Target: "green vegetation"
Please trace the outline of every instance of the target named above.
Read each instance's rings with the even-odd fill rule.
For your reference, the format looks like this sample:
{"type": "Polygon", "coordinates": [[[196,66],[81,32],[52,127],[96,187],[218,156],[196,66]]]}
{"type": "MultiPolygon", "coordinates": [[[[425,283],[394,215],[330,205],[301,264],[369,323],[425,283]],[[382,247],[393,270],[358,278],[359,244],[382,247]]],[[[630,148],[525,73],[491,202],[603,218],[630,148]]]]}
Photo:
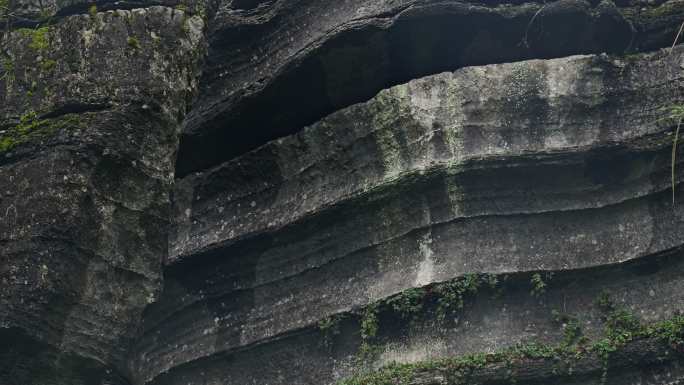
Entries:
{"type": "Polygon", "coordinates": [[[53,14],[52,13],[50,10],[41,6],[41,9],[39,13],[40,15],[40,20],[44,22],[49,22],[53,14]]]}
{"type": "Polygon", "coordinates": [[[596,300],[596,304],[605,314],[603,318],[604,324],[604,337],[598,341],[593,345],[593,350],[603,362],[602,384],[607,381],[608,369],[610,355],[618,350],[627,343],[639,337],[648,337],[651,335],[648,328],[644,327],[635,316],[626,310],[615,305],[608,292],[603,291],[596,300]]]}
{"type": "Polygon", "coordinates": [[[681,13],[681,4],[672,1],[668,1],[656,7],[645,7],[642,12],[639,13],[639,18],[643,22],[651,22],[655,20],[670,16],[675,17],[679,16],[681,13]]]}
{"type": "MultiPolygon", "coordinates": [[[[393,385],[410,384],[417,374],[431,369],[450,378],[462,379],[464,384],[469,383],[467,379],[470,374],[490,364],[498,365],[505,364],[510,370],[510,383],[516,383],[515,372],[511,365],[525,365],[525,360],[552,360],[554,374],[559,375],[558,366],[562,364],[570,374],[578,361],[583,359],[600,360],[603,367],[602,380],[606,381],[611,356],[633,341],[648,339],[663,344],[665,348],[680,348],[684,343],[684,315],[677,315],[670,319],[650,325],[642,325],[637,318],[627,310],[615,304],[607,291],[603,291],[594,302],[603,313],[602,320],[604,327],[602,337],[592,343],[583,334],[581,323],[578,318],[553,310],[552,314],[554,322],[562,326],[563,336],[559,343],[552,345],[536,342],[522,343],[495,353],[488,354],[480,353],[409,364],[394,363],[371,373],[360,374],[338,383],[342,385],[393,385]]],[[[471,274],[455,280],[420,289],[410,289],[387,300],[366,307],[361,314],[360,331],[362,341],[358,356],[359,364],[365,364],[378,352],[378,346],[371,345],[380,330],[378,313],[387,311],[395,313],[404,319],[429,310],[428,303],[436,306],[435,315],[439,317],[449,310],[461,309],[464,305],[464,295],[477,293],[479,287],[486,283],[493,289],[499,284],[496,276],[471,274]]],[[[539,272],[531,276],[535,296],[545,292],[547,285],[539,272]]],[[[328,319],[318,324],[322,331],[336,331],[339,319],[328,319]]]]}
{"type": "MultiPolygon", "coordinates": [[[[376,340],[380,327],[380,314],[398,318],[402,320],[408,320],[410,326],[425,314],[433,314],[441,322],[446,321],[447,315],[463,308],[465,295],[475,294],[481,286],[485,285],[494,291],[499,283],[497,275],[487,274],[468,274],[460,278],[422,288],[411,288],[389,298],[379,301],[364,308],[360,314],[360,328],[361,344],[357,358],[361,362],[371,359],[377,352],[379,347],[376,340]]],[[[336,331],[335,320],[329,318],[320,322],[319,327],[324,333],[324,342],[326,346],[330,341],[330,331],[336,331]]]]}
{"type": "Polygon", "coordinates": [[[46,71],[50,71],[51,70],[55,67],[57,63],[55,60],[49,59],[44,59],[39,64],[42,70],[46,71]]]}
{"type": "Polygon", "coordinates": [[[15,70],[14,61],[9,57],[3,57],[2,60],[2,67],[3,73],[1,77],[0,75],[0,80],[6,79],[10,81],[14,79],[14,74],[15,70]]]}
{"type": "MultiPolygon", "coordinates": [[[[535,273],[532,275],[531,282],[532,288],[530,294],[536,297],[540,297],[542,295],[546,292],[547,284],[543,279],[540,273],[535,273]]],[[[546,277],[548,281],[552,276],[552,273],[547,273],[546,277]]]]}
{"type": "Polygon", "coordinates": [[[377,335],[378,327],[378,319],[377,315],[378,311],[376,306],[371,305],[365,309],[361,323],[361,335],[364,340],[372,338],[377,335]]]}
{"type": "Polygon", "coordinates": [[[594,302],[596,306],[600,309],[604,311],[610,311],[613,307],[614,305],[610,297],[610,293],[606,290],[602,290],[600,294],[599,294],[594,302]]]}
{"type": "Polygon", "coordinates": [[[0,0],[0,20],[2,20],[6,19],[10,12],[9,5],[10,7],[9,0],[0,0]]]}
{"type": "Polygon", "coordinates": [[[400,294],[389,299],[387,302],[402,318],[406,318],[417,315],[423,309],[423,300],[426,294],[424,289],[420,288],[413,288],[404,291],[400,294]]]}
{"type": "Polygon", "coordinates": [[[676,347],[682,345],[684,342],[684,315],[680,314],[670,319],[663,321],[651,326],[647,326],[643,332],[643,334],[653,336],[663,343],[665,343],[672,347],[676,347]]]}
{"type": "Polygon", "coordinates": [[[376,305],[370,305],[364,310],[361,322],[361,337],[362,341],[358,357],[361,362],[369,359],[375,354],[375,350],[370,342],[376,337],[379,328],[378,313],[378,309],[376,305]]]}
{"type": "MultiPolygon", "coordinates": [[[[434,291],[440,296],[437,300],[437,308],[436,312],[438,320],[443,321],[449,312],[451,312],[462,309],[464,305],[464,298],[466,294],[476,294],[481,284],[481,278],[475,274],[468,274],[459,279],[443,283],[436,285],[434,291]]],[[[490,278],[487,278],[488,283],[490,278]]]]}
{"type": "Polygon", "coordinates": [[[597,306],[604,312],[603,320],[605,325],[605,333],[607,338],[612,341],[632,340],[635,335],[638,335],[645,331],[636,317],[627,310],[616,305],[612,300],[608,292],[602,292],[599,296],[596,302],[597,306]]]}
{"type": "Polygon", "coordinates": [[[23,28],[19,30],[24,36],[30,37],[31,41],[29,42],[28,47],[36,51],[43,51],[49,48],[49,44],[50,30],[48,26],[38,28],[34,29],[23,28]]]}
{"type": "Polygon", "coordinates": [[[55,67],[57,63],[56,61],[45,57],[45,53],[50,47],[50,28],[47,26],[33,29],[27,28],[21,28],[17,31],[30,40],[27,47],[42,54],[37,56],[40,57],[39,68],[45,71],[50,71],[55,67]]]}
{"type": "Polygon", "coordinates": [[[127,38],[127,45],[135,50],[139,50],[141,48],[139,40],[135,36],[131,36],[127,38]]]}
{"type": "Polygon", "coordinates": [[[188,22],[189,18],[188,19],[187,14],[183,14],[183,19],[181,23],[181,30],[182,32],[187,34],[188,33],[190,29],[189,28],[188,22]]]}
{"type": "MultiPolygon", "coordinates": [[[[611,357],[630,343],[644,339],[665,345],[660,348],[680,349],[684,343],[684,315],[678,315],[668,320],[650,325],[642,325],[638,319],[626,309],[614,304],[608,291],[604,291],[595,299],[595,305],[603,312],[602,321],[604,326],[602,336],[592,342],[583,333],[582,324],[578,318],[556,310],[552,311],[553,321],[562,327],[562,337],[558,343],[551,345],[537,342],[521,343],[498,352],[488,354],[480,353],[409,364],[394,363],[373,372],[360,374],[338,383],[342,385],[394,385],[409,384],[419,374],[428,370],[433,370],[449,378],[462,379],[464,384],[470,383],[467,376],[489,365],[506,365],[510,377],[506,381],[516,383],[515,365],[524,366],[526,360],[549,360],[550,369],[554,375],[560,375],[562,370],[571,374],[579,360],[598,360],[603,366],[602,379],[606,381],[611,357]]],[[[485,274],[470,274],[458,279],[421,288],[409,289],[397,295],[370,305],[360,312],[360,329],[361,343],[357,356],[357,366],[366,367],[375,358],[380,348],[377,339],[381,327],[379,319],[394,316],[413,321],[419,314],[433,314],[438,320],[443,321],[447,312],[462,309],[466,295],[476,294],[482,286],[486,285],[493,290],[500,290],[498,276],[485,274]]],[[[329,346],[329,337],[339,333],[339,315],[319,322],[319,328],[324,334],[324,342],[329,346]]],[[[546,292],[551,274],[533,273],[530,278],[533,295],[538,296],[546,292]]]]}
{"type": "MultiPolygon", "coordinates": [[[[639,325],[635,330],[634,318],[619,310],[616,314],[608,314],[603,338],[588,347],[585,340],[575,338],[578,330],[573,327],[568,334],[573,338],[567,337],[560,344],[553,346],[537,343],[520,344],[495,353],[488,354],[480,353],[409,364],[391,364],[374,372],[355,376],[339,383],[341,385],[397,385],[410,384],[417,374],[427,371],[437,371],[448,378],[461,379],[463,384],[471,383],[467,380],[468,375],[491,364],[505,364],[510,368],[515,364],[525,365],[526,360],[551,360],[555,363],[564,362],[570,372],[576,362],[582,359],[591,359],[595,357],[604,361],[604,370],[602,377],[606,380],[609,357],[629,343],[641,339],[653,339],[670,348],[680,347],[684,342],[684,316],[678,315],[670,319],[648,326],[639,325]],[[576,342],[568,344],[571,339],[576,342]]],[[[512,383],[516,382],[514,370],[510,370],[512,376],[508,380],[512,383]]],[[[555,367],[553,372],[558,374],[555,367]]]]}
{"type": "Polygon", "coordinates": [[[88,12],[91,17],[91,18],[95,18],[97,16],[98,10],[96,4],[93,4],[89,6],[88,12]]]}
{"type": "Polygon", "coordinates": [[[5,130],[4,134],[0,134],[0,153],[10,151],[18,145],[34,140],[40,139],[54,134],[63,129],[77,127],[81,125],[80,119],[77,115],[71,114],[52,119],[40,119],[33,110],[20,117],[20,123],[5,130]]]}
{"type": "Polygon", "coordinates": [[[569,315],[560,313],[558,310],[553,310],[552,315],[554,322],[562,326],[563,328],[563,339],[560,346],[571,347],[576,344],[582,344],[586,343],[586,338],[582,336],[582,332],[581,325],[578,319],[569,315]]]}
{"type": "Polygon", "coordinates": [[[338,315],[333,315],[319,322],[318,326],[323,335],[323,341],[324,345],[328,347],[332,346],[333,338],[340,333],[339,325],[343,317],[338,315]]]}
{"type": "MultiPolygon", "coordinates": [[[[403,320],[408,320],[411,324],[424,314],[431,313],[441,322],[446,321],[447,315],[463,308],[465,296],[477,293],[480,287],[484,285],[493,290],[497,288],[499,281],[498,276],[491,274],[468,274],[460,278],[422,288],[411,288],[389,298],[370,305],[362,310],[360,322],[360,333],[362,342],[360,347],[358,356],[359,360],[366,360],[371,358],[377,351],[378,346],[373,346],[380,327],[379,317],[380,313],[398,317],[403,320]]],[[[319,323],[319,328],[323,331],[334,330],[334,320],[327,319],[319,323]]],[[[329,339],[324,332],[324,343],[328,343],[329,339]]]]}

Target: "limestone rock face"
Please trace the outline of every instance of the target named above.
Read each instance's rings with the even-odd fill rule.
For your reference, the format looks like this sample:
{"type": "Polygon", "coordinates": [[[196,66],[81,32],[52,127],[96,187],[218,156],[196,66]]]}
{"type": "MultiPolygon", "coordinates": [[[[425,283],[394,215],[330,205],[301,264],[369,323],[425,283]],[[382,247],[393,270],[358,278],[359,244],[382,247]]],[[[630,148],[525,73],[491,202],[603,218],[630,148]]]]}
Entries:
{"type": "Polygon", "coordinates": [[[178,176],[218,164],[278,137],[293,133],[342,107],[369,99],[381,89],[424,76],[468,66],[601,52],[620,53],[651,50],[671,45],[684,13],[678,1],[607,1],[591,0],[525,1],[476,0],[446,1],[416,0],[353,0],[343,1],[291,0],[253,1],[225,1],[219,5],[211,27],[210,46],[201,87],[200,100],[187,119],[178,159],[178,176]]]}
{"type": "Polygon", "coordinates": [[[684,47],[670,48],[684,18],[683,0],[522,1],[332,0],[119,1],[111,2],[0,0],[0,185],[0,385],[53,384],[137,385],[320,384],[677,384],[684,381],[684,167],[680,127],[684,112],[684,47]]]}
{"type": "Polygon", "coordinates": [[[2,126],[0,145],[0,178],[3,191],[0,200],[0,332],[2,336],[0,384],[64,384],[127,383],[121,370],[129,356],[127,350],[135,335],[143,310],[156,299],[162,284],[161,261],[166,253],[170,206],[169,193],[173,183],[175,155],[182,116],[197,87],[198,64],[204,52],[203,20],[170,8],[158,7],[63,17],[54,24],[34,28],[14,29],[3,36],[3,72],[0,78],[0,114],[2,126]]]}

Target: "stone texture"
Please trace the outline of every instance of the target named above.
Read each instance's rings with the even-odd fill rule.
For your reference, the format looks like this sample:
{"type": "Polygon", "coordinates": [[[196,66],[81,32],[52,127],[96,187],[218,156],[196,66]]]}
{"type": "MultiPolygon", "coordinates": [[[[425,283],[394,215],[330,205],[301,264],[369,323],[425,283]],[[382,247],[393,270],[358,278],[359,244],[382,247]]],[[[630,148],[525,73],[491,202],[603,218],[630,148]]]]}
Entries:
{"type": "Polygon", "coordinates": [[[382,89],[420,77],[465,66],[603,52],[622,53],[655,49],[671,44],[684,14],[681,1],[588,1],[584,0],[524,1],[337,0],[280,0],[272,1],[222,2],[211,25],[210,49],[202,82],[201,96],[187,119],[178,160],[178,173],[182,175],[218,164],[276,138],[290,134],[343,107],[366,100],[382,89]]]}
{"type": "MultiPolygon", "coordinates": [[[[247,383],[257,380],[269,384],[292,383],[295,379],[282,374],[291,361],[278,362],[269,377],[262,370],[237,376],[233,373],[256,358],[236,359],[232,370],[215,369],[206,378],[197,374],[215,366],[240,351],[297,333],[336,313],[350,311],[411,288],[445,281],[470,273],[508,274],[518,272],[577,270],[650,257],[681,246],[683,214],[679,204],[672,207],[670,185],[671,124],[657,122],[665,107],[682,100],[682,49],[628,57],[581,56],[467,68],[420,79],[383,91],[369,101],[341,110],[294,135],[270,143],[209,171],[194,174],[177,182],[175,192],[176,227],[172,231],[165,291],[159,303],[150,307],[146,335],[139,344],[142,359],[136,368],[150,380],[158,373],[180,366],[178,380],[173,369],[161,383],[247,383]],[[199,363],[209,356],[207,367],[199,363]]],[[[441,354],[474,352],[519,341],[508,336],[527,336],[525,324],[510,323],[535,308],[533,304],[518,304],[507,319],[493,322],[494,336],[470,329],[449,342],[438,342],[437,336],[420,334],[402,350],[450,345],[441,354]]],[[[303,366],[293,371],[304,384],[354,371],[354,353],[324,361],[314,346],[299,359],[303,366]],[[314,360],[322,369],[304,369],[314,360]]],[[[586,305],[601,290],[595,287],[580,301],[586,305]]],[[[652,309],[656,319],[672,310],[652,309]]],[[[549,317],[550,309],[543,307],[538,318],[549,317]]],[[[487,331],[487,324],[480,319],[472,322],[487,331]]],[[[414,354],[390,353],[391,358],[414,354]]],[[[473,317],[483,317],[484,308],[473,317]]]]}
{"type": "Polygon", "coordinates": [[[613,327],[601,297],[653,330],[654,325],[680,316],[684,310],[683,157],[680,145],[673,167],[672,148],[678,118],[666,118],[683,100],[684,48],[669,49],[684,17],[683,0],[434,1],[422,0],[228,0],[215,2],[69,1],[0,0],[0,260],[0,385],[65,384],[125,385],[332,384],[400,362],[426,364],[399,382],[409,384],[571,384],[675,384],[683,382],[683,330],[669,343],[654,334],[631,336],[606,357],[585,347],[604,342],[613,327]],[[586,339],[571,346],[586,352],[572,359],[519,357],[508,363],[492,360],[494,352],[533,342],[545,347],[565,343],[571,318],[586,339]],[[431,362],[470,354],[490,354],[465,377],[431,362]]]}
{"type": "Polygon", "coordinates": [[[440,183],[441,195],[423,203],[429,207],[441,203],[427,219],[413,216],[413,221],[441,223],[489,214],[525,214],[606,206],[670,187],[668,179],[654,180],[649,174],[667,171],[667,161],[656,167],[653,156],[638,154],[670,147],[671,126],[657,122],[669,105],[682,101],[681,53],[671,54],[664,52],[627,60],[605,56],[590,56],[467,68],[414,81],[383,91],[369,102],[337,112],[293,136],[278,140],[211,170],[184,178],[176,187],[177,236],[172,239],[171,261],[210,248],[215,244],[231,244],[255,234],[278,229],[348,201],[380,199],[417,183],[416,193],[427,195],[426,182],[440,183]],[[624,169],[591,169],[603,152],[615,154],[616,162],[624,163],[624,169]],[[487,176],[497,173],[507,178],[501,185],[484,185],[487,176]],[[567,170],[558,180],[546,181],[545,175],[555,167],[567,170]],[[584,172],[572,171],[573,165],[584,166],[584,172]],[[537,178],[516,178],[529,172],[537,178]],[[615,188],[619,184],[629,185],[626,189],[615,188]],[[643,162],[644,167],[628,168],[643,162]]]}
{"type": "Polygon", "coordinates": [[[199,62],[204,48],[203,20],[163,6],[140,9],[72,16],[43,28],[14,30],[4,37],[2,49],[4,68],[0,82],[0,182],[0,284],[0,331],[7,343],[1,346],[0,383],[7,384],[124,384],[123,362],[145,307],[155,300],[162,282],[161,259],[166,254],[169,201],[180,123],[188,101],[194,95],[199,62]]]}
{"type": "MultiPolygon", "coordinates": [[[[563,327],[552,318],[554,310],[579,318],[584,336],[598,338],[603,327],[600,310],[595,304],[600,292],[607,289],[616,302],[627,308],[645,322],[652,322],[672,316],[683,307],[681,271],[682,267],[680,252],[654,256],[622,264],[570,271],[559,271],[548,280],[549,288],[543,296],[537,297],[530,294],[530,274],[499,274],[500,283],[496,290],[483,290],[467,298],[465,308],[448,317],[446,322],[436,322],[433,313],[424,308],[416,319],[398,319],[391,312],[381,313],[377,346],[380,354],[367,365],[376,368],[393,361],[412,362],[478,352],[493,352],[520,342],[538,341],[551,344],[563,339],[563,327]]],[[[159,362],[177,362],[180,358],[214,351],[211,356],[179,365],[158,377],[153,384],[241,384],[255,382],[267,384],[320,383],[332,384],[359,370],[359,315],[347,313],[327,347],[323,342],[326,337],[316,324],[264,339],[245,348],[220,352],[230,341],[239,342],[229,323],[238,313],[234,308],[250,306],[245,294],[236,299],[234,294],[220,297],[208,292],[205,301],[167,318],[164,326],[150,335],[148,340],[141,341],[146,361],[140,368],[153,368],[156,355],[165,355],[159,362]],[[152,348],[168,335],[174,335],[178,345],[152,348]],[[199,328],[189,335],[182,325],[191,322],[199,328]]],[[[252,298],[255,308],[263,306],[263,310],[289,306],[286,314],[311,314],[327,299],[309,287],[286,290],[293,295],[288,300],[275,298],[273,305],[255,289],[252,298]],[[306,301],[300,297],[309,297],[307,305],[294,309],[286,302],[306,301]]],[[[191,291],[190,284],[182,287],[176,283],[189,274],[169,276],[174,287],[169,293],[172,298],[191,291]]],[[[249,323],[243,327],[253,333],[263,332],[266,327],[249,323]]],[[[334,279],[341,270],[325,272],[327,279],[334,279]]],[[[284,314],[278,323],[288,322],[292,318],[284,314]]],[[[348,286],[339,290],[345,293],[353,292],[348,286]]],[[[610,383],[620,383],[620,377],[614,377],[610,383]]],[[[573,383],[571,377],[558,383],[573,383]]],[[[483,374],[483,382],[494,381],[483,374]]],[[[630,370],[640,370],[634,365],[630,370]]],[[[251,310],[250,316],[259,310],[251,310]]]]}

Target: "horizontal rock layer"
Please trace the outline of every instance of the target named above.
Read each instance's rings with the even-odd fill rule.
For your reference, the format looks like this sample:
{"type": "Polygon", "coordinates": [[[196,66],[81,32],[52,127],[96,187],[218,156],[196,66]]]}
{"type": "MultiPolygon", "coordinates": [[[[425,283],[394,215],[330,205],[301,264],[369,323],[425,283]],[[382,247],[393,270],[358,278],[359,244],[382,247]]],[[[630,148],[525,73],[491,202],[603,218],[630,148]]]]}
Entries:
{"type": "Polygon", "coordinates": [[[665,52],[627,59],[592,56],[467,68],[418,80],[384,91],[367,103],[356,105],[327,117],[299,134],[267,144],[255,151],[209,171],[184,178],[176,187],[177,234],[171,240],[171,261],[220,245],[232,244],[251,235],[274,230],[356,199],[378,200],[389,195],[401,196],[395,189],[436,181],[443,197],[429,197],[426,190],[423,205],[432,206],[445,199],[443,210],[424,220],[438,222],[490,214],[525,214],[606,206],[670,187],[667,178],[656,184],[650,174],[669,171],[668,158],[657,167],[653,153],[671,146],[672,127],[662,120],[668,106],[682,101],[682,53],[678,50],[673,55],[665,52]],[[646,162],[652,167],[613,167],[602,160],[625,165],[646,162]],[[547,173],[555,167],[565,172],[548,181],[547,173]],[[500,175],[490,181],[488,175],[500,175]]]}
{"type": "MultiPolygon", "coordinates": [[[[206,172],[194,174],[177,182],[174,194],[176,223],[171,240],[164,295],[146,314],[145,334],[139,344],[140,359],[132,371],[141,373],[140,383],[169,370],[160,382],[180,383],[205,380],[211,383],[244,383],[259,379],[260,383],[311,383],[354,373],[354,348],[330,362],[317,358],[322,372],[300,368],[284,373],[288,360],[268,380],[261,370],[236,376],[237,368],[256,358],[249,352],[298,350],[304,342],[270,343],[314,325],[332,315],[361,307],[403,291],[475,273],[503,274],[520,272],[573,270],[621,263],[637,258],[647,259],[682,245],[681,225],[684,218],[678,204],[673,206],[670,180],[673,122],[660,119],[668,107],[682,101],[682,49],[621,58],[608,56],[582,56],[468,68],[423,78],[381,92],[373,99],[335,113],[295,135],[278,140],[206,172]],[[236,355],[252,358],[235,359],[235,369],[211,369],[213,374],[202,377],[198,375],[236,355]]],[[[516,338],[481,339],[464,353],[514,343],[516,338]]],[[[406,349],[413,351],[436,340],[429,334],[406,349]]],[[[525,336],[523,324],[502,332],[506,336],[525,336]]],[[[464,348],[466,335],[441,344],[464,348]]],[[[311,363],[321,353],[313,348],[300,362],[311,363]]],[[[520,315],[530,311],[530,305],[519,304],[520,315]]],[[[652,309],[657,319],[666,312],[652,309]]]]}
{"type": "Polygon", "coordinates": [[[607,1],[567,0],[552,1],[404,0],[397,1],[359,0],[276,0],[270,1],[235,1],[221,3],[210,28],[210,49],[203,77],[200,98],[187,119],[179,151],[177,170],[180,176],[213,166],[248,151],[270,140],[290,134],[336,110],[368,99],[382,89],[427,75],[467,66],[516,61],[533,58],[547,58],[586,53],[620,53],[650,50],[671,44],[684,16],[684,4],[681,0],[657,1],[607,1]]]}
{"type": "MultiPolygon", "coordinates": [[[[390,308],[380,312],[377,337],[372,342],[376,353],[371,363],[375,368],[392,362],[419,362],[477,352],[492,353],[519,343],[555,344],[565,339],[564,327],[556,313],[577,321],[581,336],[594,340],[600,338],[605,324],[604,312],[598,304],[602,293],[609,293],[610,300],[647,324],[675,316],[684,304],[682,293],[682,254],[681,250],[615,265],[572,271],[561,271],[550,277],[543,275],[548,286],[544,294],[532,294],[531,274],[497,275],[498,282],[492,290],[486,283],[474,294],[466,293],[464,308],[448,314],[445,321],[437,322],[428,303],[415,313],[403,318],[390,308]]],[[[236,351],[219,354],[175,368],[157,378],[152,384],[242,384],[256,381],[263,384],[312,383],[334,383],[360,369],[360,316],[345,313],[336,328],[337,333],[321,330],[318,325],[299,329],[277,338],[236,351]]],[[[646,377],[650,371],[666,375],[668,369],[658,368],[650,361],[655,354],[647,348],[640,347],[631,352],[631,360],[627,363],[616,357],[609,361],[611,366],[619,368],[608,377],[610,384],[630,383],[619,372],[646,377]]],[[[594,368],[583,374],[581,363],[565,363],[576,368],[575,376],[567,375],[567,367],[556,383],[601,383],[601,361],[594,358],[584,364],[594,368]]],[[[546,376],[557,376],[563,362],[556,362],[552,365],[518,364],[519,375],[531,371],[526,381],[535,383],[546,376]]],[[[201,311],[196,310],[194,319],[204,325],[219,307],[208,304],[201,311]]],[[[497,383],[501,374],[486,372],[466,383],[497,383]]],[[[226,336],[219,334],[203,337],[202,344],[206,348],[220,346],[226,336]]],[[[681,371],[674,367],[673,376],[681,379],[681,371]]],[[[407,383],[422,383],[420,376],[407,383]]],[[[656,379],[645,383],[664,384],[656,379]]],[[[457,382],[435,381],[440,384],[457,382]]],[[[186,345],[186,353],[193,347],[186,345]]]]}

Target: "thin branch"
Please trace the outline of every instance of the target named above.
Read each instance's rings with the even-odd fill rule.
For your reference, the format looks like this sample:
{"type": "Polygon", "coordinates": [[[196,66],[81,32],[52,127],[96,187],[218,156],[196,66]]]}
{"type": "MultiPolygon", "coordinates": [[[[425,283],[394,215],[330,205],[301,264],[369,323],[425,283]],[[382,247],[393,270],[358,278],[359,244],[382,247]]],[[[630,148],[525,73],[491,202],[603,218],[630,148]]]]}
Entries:
{"type": "Polygon", "coordinates": [[[670,54],[673,51],[675,46],[681,35],[683,30],[684,30],[684,22],[683,22],[680,27],[678,32],[674,40],[670,50],[670,54]]]}
{"type": "MultiPolygon", "coordinates": [[[[673,115],[677,113],[678,121],[673,142],[672,150],[671,165],[671,176],[672,198],[672,203],[674,208],[675,203],[676,193],[676,158],[679,135],[682,123],[684,116],[680,110],[678,113],[673,110],[673,115]]],[[[671,55],[684,29],[684,21],[680,27],[671,47],[670,53],[671,55]]]]}
{"type": "Polygon", "coordinates": [[[529,48],[528,38],[529,34],[529,32],[533,23],[540,13],[544,10],[547,5],[548,4],[544,4],[540,9],[536,11],[536,12],[531,19],[526,28],[525,34],[522,41],[523,45],[527,48],[529,48]]]}
{"type": "Polygon", "coordinates": [[[676,157],[678,141],[681,126],[683,118],[681,116],[678,121],[677,127],[675,133],[672,149],[671,170],[672,197],[672,201],[673,207],[675,204],[675,191],[676,185],[675,181],[676,177],[676,157]]]}

